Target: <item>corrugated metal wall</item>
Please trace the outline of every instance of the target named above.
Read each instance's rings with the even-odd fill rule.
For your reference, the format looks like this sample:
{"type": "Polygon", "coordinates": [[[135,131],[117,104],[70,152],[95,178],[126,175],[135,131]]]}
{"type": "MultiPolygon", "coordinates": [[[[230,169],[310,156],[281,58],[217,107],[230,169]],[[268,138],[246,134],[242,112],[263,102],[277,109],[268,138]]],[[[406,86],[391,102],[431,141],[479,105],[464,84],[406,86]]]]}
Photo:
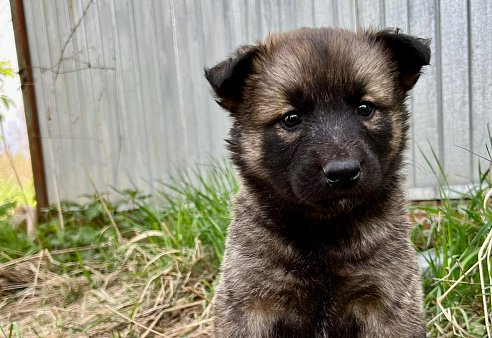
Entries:
{"type": "Polygon", "coordinates": [[[38,108],[50,201],[54,202],[55,176],[60,197],[73,199],[84,193],[92,193],[92,188],[81,167],[83,163],[100,189],[108,185],[122,189],[135,185],[150,193],[154,181],[189,163],[206,163],[211,156],[225,154],[224,143],[229,124],[227,115],[213,102],[202,71],[226,57],[236,46],[264,38],[268,33],[289,30],[305,26],[339,26],[354,29],[359,26],[400,27],[404,32],[432,39],[433,61],[413,92],[410,103],[413,112],[412,143],[409,152],[409,193],[415,199],[439,197],[435,193],[436,180],[419,149],[432,158],[429,145],[433,146],[452,184],[461,185],[477,180],[479,159],[471,153],[486,154],[487,124],[492,122],[492,3],[487,0],[370,0],[273,0],[23,0],[38,108]]]}

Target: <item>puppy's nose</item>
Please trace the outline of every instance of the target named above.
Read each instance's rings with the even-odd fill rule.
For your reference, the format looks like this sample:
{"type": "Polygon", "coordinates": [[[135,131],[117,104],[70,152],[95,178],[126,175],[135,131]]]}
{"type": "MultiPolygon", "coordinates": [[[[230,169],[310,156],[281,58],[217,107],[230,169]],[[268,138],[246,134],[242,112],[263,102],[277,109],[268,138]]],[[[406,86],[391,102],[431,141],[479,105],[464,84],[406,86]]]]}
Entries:
{"type": "Polygon", "coordinates": [[[360,164],[357,160],[353,159],[345,159],[341,160],[336,160],[329,162],[325,165],[323,169],[326,179],[327,183],[331,186],[336,188],[345,189],[349,188],[355,185],[359,178],[361,173],[360,170],[360,164]]]}

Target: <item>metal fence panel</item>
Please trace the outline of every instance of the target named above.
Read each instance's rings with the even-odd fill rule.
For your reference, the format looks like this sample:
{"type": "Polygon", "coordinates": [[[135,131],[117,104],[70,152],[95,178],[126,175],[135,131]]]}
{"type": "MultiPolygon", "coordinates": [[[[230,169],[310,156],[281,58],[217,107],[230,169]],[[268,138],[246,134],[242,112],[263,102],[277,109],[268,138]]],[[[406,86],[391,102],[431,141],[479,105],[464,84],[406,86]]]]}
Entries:
{"type": "Polygon", "coordinates": [[[194,163],[206,163],[210,158],[225,155],[224,141],[230,122],[226,114],[214,103],[203,75],[203,68],[212,66],[232,52],[235,47],[265,38],[268,33],[290,30],[305,26],[338,26],[353,29],[360,27],[400,27],[404,32],[432,39],[433,59],[408,100],[412,115],[412,137],[408,152],[408,188],[411,199],[439,198],[436,179],[425,158],[433,160],[432,147],[443,166],[450,183],[460,187],[478,180],[478,168],[490,165],[473,153],[485,155],[488,139],[487,124],[492,122],[492,58],[491,25],[492,5],[488,0],[451,1],[403,0],[222,0],[23,0],[37,103],[40,114],[41,139],[50,201],[54,202],[57,195],[62,199],[77,199],[81,194],[94,193],[82,167],[83,162],[100,191],[110,191],[110,185],[120,189],[137,187],[147,193],[153,193],[158,179],[164,180],[181,168],[194,163]]]}

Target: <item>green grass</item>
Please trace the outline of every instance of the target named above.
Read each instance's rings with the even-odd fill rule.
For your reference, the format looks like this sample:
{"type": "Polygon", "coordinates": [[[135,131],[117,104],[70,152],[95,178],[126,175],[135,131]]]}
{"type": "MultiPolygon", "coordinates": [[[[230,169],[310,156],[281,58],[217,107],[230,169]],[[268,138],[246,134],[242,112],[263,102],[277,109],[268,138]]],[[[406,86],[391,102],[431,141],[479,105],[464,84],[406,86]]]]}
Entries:
{"type": "Polygon", "coordinates": [[[485,320],[485,312],[490,316],[491,304],[490,289],[491,281],[490,256],[479,255],[484,248],[490,250],[490,240],[487,236],[491,233],[492,219],[490,192],[492,188],[490,168],[479,172],[480,182],[464,195],[452,190],[446,178],[445,173],[433,151],[433,159],[426,159],[437,177],[443,177],[440,188],[441,202],[433,205],[413,207],[411,211],[425,215],[413,229],[412,238],[430,267],[424,273],[424,305],[429,321],[428,328],[430,337],[482,337],[487,336],[487,326],[485,320]],[[449,195],[453,192],[461,196],[460,200],[450,200],[449,195]],[[484,297],[488,307],[484,307],[484,297]]]}
{"type": "MultiPolygon", "coordinates": [[[[40,219],[38,238],[33,242],[29,241],[25,232],[13,230],[11,226],[14,202],[0,206],[0,337],[138,337],[153,336],[155,332],[164,332],[170,337],[211,337],[211,304],[219,265],[222,258],[226,229],[231,220],[232,199],[238,188],[231,165],[223,162],[216,162],[209,166],[201,166],[183,172],[177,177],[158,186],[159,196],[166,201],[164,209],[157,209],[147,196],[132,190],[117,191],[122,201],[116,204],[105,202],[110,212],[108,216],[99,200],[93,196],[87,196],[87,204],[63,202],[64,230],[60,227],[56,208],[52,208],[40,219]],[[119,242],[111,217],[121,233],[123,240],[119,242]]],[[[424,306],[428,321],[429,337],[485,337],[487,333],[483,300],[485,294],[488,314],[491,310],[489,259],[483,254],[481,274],[478,259],[481,248],[489,248],[492,225],[492,212],[484,197],[492,187],[489,169],[480,173],[481,183],[459,200],[449,199],[449,186],[444,178],[441,190],[442,202],[414,205],[409,210],[416,220],[411,235],[416,247],[427,260],[430,267],[424,273],[424,306]]],[[[446,177],[437,159],[427,159],[438,177],[446,177]]]]}
{"type": "Polygon", "coordinates": [[[33,180],[31,179],[23,183],[22,189],[14,178],[0,177],[0,205],[7,203],[25,204],[24,193],[27,200],[27,203],[31,205],[35,205],[35,196],[33,180]]]}
{"type": "Polygon", "coordinates": [[[64,229],[60,227],[56,208],[52,207],[39,221],[37,240],[29,242],[26,232],[13,230],[11,226],[13,203],[3,205],[0,209],[0,338],[9,337],[12,328],[24,337],[35,337],[53,334],[57,337],[88,336],[141,337],[148,331],[166,332],[169,337],[186,336],[191,330],[211,333],[210,307],[214,285],[223,252],[226,229],[231,220],[231,202],[238,189],[231,166],[222,162],[216,162],[209,166],[202,166],[186,171],[178,177],[160,185],[159,195],[168,202],[166,208],[159,210],[141,193],[131,190],[118,191],[122,198],[118,204],[105,203],[110,212],[106,213],[101,203],[93,196],[88,196],[85,204],[62,202],[64,229]],[[112,217],[123,237],[121,243],[111,223],[112,217]],[[82,308],[87,308],[90,315],[79,315],[82,308]],[[60,308],[64,311],[50,311],[51,308],[60,308]]]}
{"type": "Polygon", "coordinates": [[[9,338],[21,338],[21,335],[19,327],[17,323],[11,323],[11,324],[7,326],[6,330],[0,327],[0,330],[4,337],[9,338]]]}

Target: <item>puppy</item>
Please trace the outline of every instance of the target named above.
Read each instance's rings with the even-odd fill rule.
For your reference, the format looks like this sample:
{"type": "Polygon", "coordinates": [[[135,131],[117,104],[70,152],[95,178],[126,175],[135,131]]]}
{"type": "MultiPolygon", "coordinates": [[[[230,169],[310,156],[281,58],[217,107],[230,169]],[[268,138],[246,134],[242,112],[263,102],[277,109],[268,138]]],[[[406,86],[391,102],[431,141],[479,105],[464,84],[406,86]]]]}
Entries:
{"type": "Polygon", "coordinates": [[[228,143],[241,183],[233,222],[229,229],[219,285],[216,290],[215,327],[217,338],[324,337],[351,337],[424,338],[426,334],[421,304],[422,296],[416,254],[409,239],[402,184],[403,153],[407,137],[409,115],[405,102],[408,92],[418,80],[422,67],[430,63],[429,41],[402,34],[397,30],[360,30],[355,33],[347,30],[330,28],[304,29],[269,36],[264,43],[241,47],[232,57],[205,71],[220,106],[230,112],[233,122],[228,143]]]}

